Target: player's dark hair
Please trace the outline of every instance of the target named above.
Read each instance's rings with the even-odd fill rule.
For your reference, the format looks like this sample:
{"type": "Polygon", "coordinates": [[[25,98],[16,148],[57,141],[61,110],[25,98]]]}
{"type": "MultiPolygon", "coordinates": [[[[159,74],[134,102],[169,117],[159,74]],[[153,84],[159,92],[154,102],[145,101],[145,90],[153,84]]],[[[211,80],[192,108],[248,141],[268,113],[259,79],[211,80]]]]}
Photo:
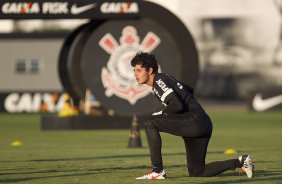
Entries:
{"type": "Polygon", "coordinates": [[[147,72],[148,71],[150,67],[151,68],[153,69],[153,73],[157,73],[158,71],[158,64],[156,59],[154,55],[152,54],[147,53],[143,52],[138,52],[133,58],[131,61],[131,66],[134,67],[137,65],[141,65],[142,67],[146,68],[147,72]]]}

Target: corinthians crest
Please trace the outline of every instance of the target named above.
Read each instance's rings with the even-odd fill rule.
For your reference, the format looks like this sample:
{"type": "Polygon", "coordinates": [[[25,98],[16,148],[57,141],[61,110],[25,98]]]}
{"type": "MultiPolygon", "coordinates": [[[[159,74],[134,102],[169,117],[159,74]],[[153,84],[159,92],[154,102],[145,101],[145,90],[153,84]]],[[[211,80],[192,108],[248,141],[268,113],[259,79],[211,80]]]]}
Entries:
{"type": "Polygon", "coordinates": [[[134,76],[133,69],[130,63],[131,60],[138,51],[148,52],[152,52],[160,43],[160,39],[157,35],[152,32],[148,32],[140,44],[140,39],[138,35],[135,27],[131,26],[125,26],[122,31],[122,35],[119,40],[120,44],[116,41],[114,37],[109,33],[103,36],[103,37],[99,42],[99,44],[110,56],[107,66],[102,68],[101,77],[103,85],[105,89],[105,94],[108,98],[115,94],[118,97],[129,101],[132,105],[136,103],[138,99],[142,98],[151,93],[150,87],[146,85],[138,85],[136,81],[134,76]]]}

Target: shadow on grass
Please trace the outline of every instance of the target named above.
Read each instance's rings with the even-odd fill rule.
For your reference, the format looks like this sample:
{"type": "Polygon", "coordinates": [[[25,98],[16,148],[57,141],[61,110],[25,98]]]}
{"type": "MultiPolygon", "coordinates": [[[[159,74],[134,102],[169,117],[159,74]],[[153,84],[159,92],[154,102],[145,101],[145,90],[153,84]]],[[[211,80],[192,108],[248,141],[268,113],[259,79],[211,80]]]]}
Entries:
{"type": "Polygon", "coordinates": [[[46,176],[30,177],[20,178],[4,179],[0,179],[0,183],[12,183],[16,182],[27,181],[37,179],[42,179],[47,178],[45,179],[54,178],[66,177],[75,176],[83,176],[95,174],[99,174],[97,173],[81,173],[79,174],[68,174],[60,175],[46,176]]]}
{"type": "MultiPolygon", "coordinates": [[[[61,170],[55,169],[49,169],[51,170],[39,171],[34,171],[16,172],[12,172],[0,173],[0,175],[6,175],[23,174],[44,174],[48,173],[65,172],[77,172],[86,171],[87,170],[78,169],[61,170]]],[[[100,171],[98,172],[104,171],[102,172],[108,171],[106,172],[113,170],[123,170],[140,169],[149,169],[148,166],[149,165],[139,165],[141,166],[127,167],[109,167],[105,168],[87,169],[88,172],[89,171],[100,171]]],[[[186,164],[180,164],[176,165],[169,165],[165,167],[167,168],[173,168],[182,167],[186,167],[186,164]]]]}
{"type": "Polygon", "coordinates": [[[202,184],[208,183],[210,184],[214,184],[237,183],[241,183],[248,182],[248,183],[252,182],[254,183],[266,181],[269,182],[277,183],[277,181],[281,181],[282,179],[282,170],[276,170],[268,171],[262,170],[258,170],[254,172],[254,174],[253,178],[247,178],[246,174],[244,172],[241,176],[238,172],[228,173],[223,173],[217,176],[218,177],[223,177],[227,178],[229,176],[234,177],[239,176],[241,177],[237,179],[235,181],[234,179],[230,180],[220,181],[215,181],[203,182],[202,184]],[[240,178],[243,177],[246,177],[244,178],[240,178]]]}
{"type": "MultiPolygon", "coordinates": [[[[223,184],[252,183],[264,182],[275,183],[279,183],[282,179],[282,171],[280,170],[270,171],[258,170],[260,171],[256,171],[253,178],[247,178],[246,174],[240,175],[236,172],[230,173],[223,173],[219,175],[212,177],[187,177],[187,181],[191,181],[196,180],[195,183],[206,184],[223,184]],[[213,181],[209,180],[212,179],[213,181]]],[[[177,180],[179,177],[169,176],[168,179],[171,180],[177,180]]],[[[180,179],[181,178],[186,177],[181,175],[180,179]]],[[[184,179],[180,180],[183,181],[183,180],[184,179]]]]}
{"type": "MultiPolygon", "coordinates": [[[[19,178],[5,179],[0,179],[0,183],[9,183],[25,181],[33,180],[38,179],[44,179],[65,177],[82,176],[93,175],[98,174],[98,175],[102,173],[100,172],[106,173],[110,173],[118,171],[127,170],[140,169],[144,169],[144,170],[148,169],[148,166],[142,165],[143,166],[125,167],[113,167],[101,168],[82,170],[55,170],[37,171],[27,172],[7,173],[0,173],[0,175],[5,175],[24,174],[60,174],[62,175],[57,175],[46,176],[30,177],[19,178]],[[67,173],[70,172],[82,172],[84,173],[70,174],[61,174],[62,173],[67,173]]],[[[169,168],[182,167],[186,165],[171,165],[166,168],[169,168]]]]}
{"type": "MultiPolygon", "coordinates": [[[[43,174],[50,173],[54,174],[50,176],[27,177],[22,178],[4,179],[0,179],[0,183],[10,183],[17,182],[34,180],[39,179],[60,178],[62,177],[85,176],[90,175],[101,174],[101,172],[110,173],[118,171],[126,170],[141,169],[147,169],[147,166],[137,166],[133,167],[113,167],[101,168],[82,170],[50,170],[34,172],[30,172],[10,173],[11,174],[43,174]],[[65,174],[68,172],[83,172],[81,173],[69,174],[65,174]],[[64,174],[61,174],[63,172],[64,174]],[[59,175],[54,175],[57,174],[59,175]]],[[[260,170],[255,172],[254,178],[250,179],[246,178],[242,178],[242,176],[241,175],[239,179],[234,179],[234,175],[239,177],[238,173],[228,173],[217,176],[219,178],[228,178],[228,176],[232,177],[233,178],[229,180],[219,181],[220,180],[214,181],[205,181],[202,182],[198,180],[197,183],[207,184],[205,183],[214,184],[236,183],[253,182],[253,183],[267,181],[267,182],[276,181],[281,181],[282,179],[281,170],[272,171],[268,171],[260,170]]],[[[166,167],[168,169],[172,169],[178,167],[185,167],[185,165],[170,165],[166,167]]],[[[175,177],[171,176],[167,179],[175,180],[179,177],[175,177]]],[[[190,178],[187,176],[187,182],[190,178]]],[[[206,180],[208,178],[203,178],[203,180],[206,180]]],[[[182,176],[182,177],[186,177],[186,176],[182,176]]],[[[201,178],[196,178],[199,179],[201,178]]]]}
{"type": "MultiPolygon", "coordinates": [[[[78,161],[89,160],[93,160],[100,159],[98,160],[105,159],[122,158],[130,158],[145,157],[149,157],[149,154],[131,154],[129,155],[117,155],[99,156],[93,157],[75,158],[68,158],[50,159],[41,159],[25,160],[13,161],[15,160],[5,161],[0,161],[1,162],[5,163],[8,162],[48,162],[65,161],[78,161]]],[[[166,156],[174,156],[181,155],[186,156],[186,153],[184,152],[180,152],[182,153],[164,153],[161,155],[166,156]]],[[[214,154],[223,153],[218,151],[214,151],[212,152],[208,152],[208,154],[214,154]]]]}
{"type": "MultiPolygon", "coordinates": [[[[95,160],[100,159],[98,160],[105,159],[123,158],[130,158],[145,157],[149,157],[149,154],[130,154],[126,155],[115,155],[99,156],[93,157],[75,158],[68,158],[50,159],[35,159],[31,160],[7,161],[0,161],[1,162],[35,162],[49,162],[66,161],[76,161],[91,160],[95,160]]],[[[167,156],[183,155],[187,155],[184,152],[182,153],[175,153],[163,154],[163,156],[167,156]]]]}
{"type": "MultiPolygon", "coordinates": [[[[25,181],[48,178],[57,178],[79,176],[83,176],[99,174],[102,172],[110,173],[113,172],[117,172],[125,170],[144,169],[144,170],[149,169],[147,165],[139,165],[132,167],[111,167],[103,168],[85,169],[87,170],[79,169],[62,170],[56,169],[52,169],[40,171],[25,171],[21,173],[22,169],[10,169],[11,172],[7,172],[8,170],[4,173],[0,171],[0,176],[8,175],[35,174],[51,174],[48,176],[34,176],[19,178],[4,179],[0,179],[0,183],[11,183],[16,182],[25,181]],[[79,173],[72,173],[74,172],[81,172],[79,173]]],[[[240,175],[235,172],[229,172],[218,175],[217,177],[222,178],[228,177],[229,175],[233,179],[222,181],[210,181],[206,182],[204,181],[199,183],[209,183],[213,184],[217,183],[221,184],[222,183],[238,183],[238,181],[243,183],[246,182],[274,181],[282,180],[282,171],[274,171],[256,170],[255,174],[253,179],[249,179],[247,178],[243,179],[240,177],[236,180],[233,178],[240,175]]],[[[149,157],[149,154],[129,154],[125,155],[115,155],[101,156],[81,158],[74,158],[52,159],[40,159],[36,160],[14,161],[1,161],[4,162],[49,162],[72,161],[78,161],[91,160],[102,159],[125,158],[132,158],[149,157]]],[[[167,165],[166,168],[167,170],[179,167],[186,167],[186,163],[179,165],[167,165]]],[[[162,155],[164,156],[171,156],[180,155],[185,156],[185,151],[180,153],[168,153],[162,155]]],[[[169,179],[177,179],[177,177],[170,176],[169,179]]],[[[211,153],[218,153],[217,151],[215,152],[208,152],[211,153]]],[[[187,179],[189,178],[187,173],[187,179]]],[[[186,177],[186,176],[181,176],[181,177],[186,177]]]]}

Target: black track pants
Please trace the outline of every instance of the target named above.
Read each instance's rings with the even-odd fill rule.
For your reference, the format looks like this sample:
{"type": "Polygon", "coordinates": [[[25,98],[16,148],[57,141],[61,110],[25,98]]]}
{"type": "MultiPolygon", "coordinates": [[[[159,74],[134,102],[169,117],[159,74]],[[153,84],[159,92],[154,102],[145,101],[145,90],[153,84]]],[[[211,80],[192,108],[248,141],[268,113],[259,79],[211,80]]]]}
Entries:
{"type": "Polygon", "coordinates": [[[233,170],[240,166],[238,159],[234,159],[223,161],[214,162],[209,164],[205,165],[205,159],[208,145],[212,132],[212,124],[208,116],[204,116],[204,118],[195,119],[191,114],[186,114],[184,115],[155,116],[154,116],[149,120],[145,123],[145,130],[150,151],[152,165],[157,166],[162,165],[162,158],[161,151],[162,143],[160,135],[160,132],[164,132],[172,134],[177,136],[181,136],[185,143],[186,151],[186,155],[188,171],[190,176],[202,176],[200,177],[214,176],[225,171],[229,170],[233,170]]]}

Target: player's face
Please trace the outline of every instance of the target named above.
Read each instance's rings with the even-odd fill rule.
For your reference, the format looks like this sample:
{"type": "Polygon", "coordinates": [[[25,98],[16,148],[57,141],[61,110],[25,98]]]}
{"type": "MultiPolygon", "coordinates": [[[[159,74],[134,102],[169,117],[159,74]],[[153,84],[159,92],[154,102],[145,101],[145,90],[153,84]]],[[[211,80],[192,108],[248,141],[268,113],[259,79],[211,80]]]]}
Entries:
{"type": "Polygon", "coordinates": [[[147,70],[140,65],[136,65],[134,68],[134,72],[136,80],[138,84],[146,84],[148,82],[149,78],[149,74],[147,70]]]}

